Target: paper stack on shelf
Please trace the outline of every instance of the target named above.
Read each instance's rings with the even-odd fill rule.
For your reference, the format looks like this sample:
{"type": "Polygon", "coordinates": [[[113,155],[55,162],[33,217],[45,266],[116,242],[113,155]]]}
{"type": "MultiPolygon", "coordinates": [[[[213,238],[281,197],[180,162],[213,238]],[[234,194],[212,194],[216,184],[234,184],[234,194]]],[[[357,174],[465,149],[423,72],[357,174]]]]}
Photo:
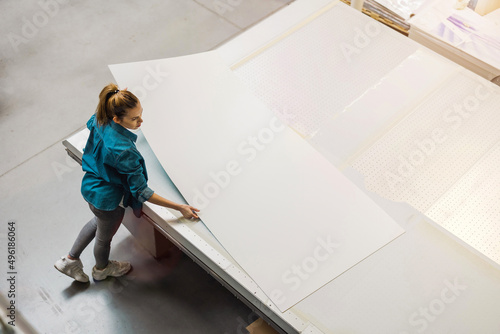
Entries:
{"type": "MultiPolygon", "coordinates": [[[[422,6],[430,0],[415,0],[411,1],[389,0],[375,0],[373,1],[393,12],[404,20],[408,20],[412,15],[417,13],[422,6]]],[[[369,3],[369,1],[366,2],[369,3]]]]}
{"type": "Polygon", "coordinates": [[[497,10],[482,16],[469,7],[457,10],[456,1],[436,1],[429,5],[423,10],[408,21],[411,25],[409,37],[489,80],[491,80],[500,75],[500,26],[498,18],[500,14],[497,10]]]}
{"type": "MultiPolygon", "coordinates": [[[[386,6],[385,1],[366,0],[363,5],[362,12],[367,15],[376,20],[383,23],[388,26],[405,35],[408,35],[409,25],[406,21],[405,15],[403,15],[399,12],[395,11],[393,7],[386,6]]],[[[349,5],[351,4],[351,0],[343,0],[341,1],[349,5]]]]}

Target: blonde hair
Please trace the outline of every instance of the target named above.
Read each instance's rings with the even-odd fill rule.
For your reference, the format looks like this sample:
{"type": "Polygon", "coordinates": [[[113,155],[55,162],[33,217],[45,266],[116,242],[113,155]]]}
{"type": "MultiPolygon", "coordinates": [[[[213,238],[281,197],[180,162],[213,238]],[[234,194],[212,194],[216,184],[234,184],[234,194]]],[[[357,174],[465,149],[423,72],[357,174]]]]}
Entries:
{"type": "Polygon", "coordinates": [[[138,98],[132,93],[127,90],[120,90],[116,84],[110,83],[102,89],[99,95],[99,102],[96,111],[96,117],[98,125],[106,125],[116,116],[121,120],[127,114],[128,110],[135,108],[139,102],[138,98]]]}

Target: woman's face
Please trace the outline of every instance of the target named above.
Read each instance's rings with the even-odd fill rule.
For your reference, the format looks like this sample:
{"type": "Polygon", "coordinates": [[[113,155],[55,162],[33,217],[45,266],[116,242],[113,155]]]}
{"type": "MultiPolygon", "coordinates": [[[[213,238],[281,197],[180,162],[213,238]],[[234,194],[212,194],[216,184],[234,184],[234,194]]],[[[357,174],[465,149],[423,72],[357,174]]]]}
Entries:
{"type": "Polygon", "coordinates": [[[134,109],[129,109],[126,115],[125,115],[122,120],[115,116],[112,120],[116,122],[115,123],[119,124],[124,127],[131,130],[135,130],[138,129],[143,121],[142,119],[142,115],[143,109],[139,101],[137,105],[134,109]]]}

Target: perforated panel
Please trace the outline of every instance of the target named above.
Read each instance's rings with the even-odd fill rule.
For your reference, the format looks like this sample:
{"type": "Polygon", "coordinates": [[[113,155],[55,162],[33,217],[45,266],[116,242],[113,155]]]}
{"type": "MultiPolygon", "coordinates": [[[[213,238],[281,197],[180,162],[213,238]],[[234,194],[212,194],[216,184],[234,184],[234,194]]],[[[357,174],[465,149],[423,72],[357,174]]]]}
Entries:
{"type": "Polygon", "coordinates": [[[487,152],[500,138],[500,115],[494,106],[499,104],[498,96],[491,93],[480,83],[459,72],[437,90],[353,162],[353,166],[366,177],[365,182],[367,188],[391,200],[407,202],[424,213],[487,152]]]}
{"type": "Polygon", "coordinates": [[[328,117],[340,112],[355,99],[416,50],[416,45],[375,21],[358,13],[343,4],[339,4],[308,24],[234,70],[237,75],[266,105],[272,109],[290,126],[305,136],[311,136],[328,117]]]}
{"type": "Polygon", "coordinates": [[[365,176],[365,184],[368,189],[395,201],[402,201],[410,204],[465,242],[494,261],[500,263],[500,192],[500,175],[497,170],[500,165],[500,114],[497,109],[500,104],[500,94],[489,85],[462,72],[457,74],[425,100],[404,119],[395,126],[354,161],[353,166],[365,176]]]}
{"type": "Polygon", "coordinates": [[[458,237],[496,262],[500,263],[500,221],[500,176],[498,172],[500,164],[500,144],[498,144],[463,177],[434,205],[428,210],[427,214],[430,218],[439,223],[458,237]]]}

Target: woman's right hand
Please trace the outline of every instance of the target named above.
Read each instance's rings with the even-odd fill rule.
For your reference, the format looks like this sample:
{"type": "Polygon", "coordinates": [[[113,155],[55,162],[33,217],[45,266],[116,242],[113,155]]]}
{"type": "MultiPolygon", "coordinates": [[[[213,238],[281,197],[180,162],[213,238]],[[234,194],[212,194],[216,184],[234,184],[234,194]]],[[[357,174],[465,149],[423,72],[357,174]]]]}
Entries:
{"type": "Polygon", "coordinates": [[[200,217],[195,213],[197,212],[201,211],[200,210],[196,208],[189,205],[181,204],[178,210],[178,211],[182,213],[183,217],[189,219],[194,218],[198,219],[200,217]]]}
{"type": "Polygon", "coordinates": [[[182,213],[183,217],[189,219],[194,218],[198,219],[200,217],[195,213],[200,211],[200,210],[189,205],[183,204],[179,204],[164,198],[154,192],[148,200],[148,202],[165,207],[174,209],[182,213]]]}

